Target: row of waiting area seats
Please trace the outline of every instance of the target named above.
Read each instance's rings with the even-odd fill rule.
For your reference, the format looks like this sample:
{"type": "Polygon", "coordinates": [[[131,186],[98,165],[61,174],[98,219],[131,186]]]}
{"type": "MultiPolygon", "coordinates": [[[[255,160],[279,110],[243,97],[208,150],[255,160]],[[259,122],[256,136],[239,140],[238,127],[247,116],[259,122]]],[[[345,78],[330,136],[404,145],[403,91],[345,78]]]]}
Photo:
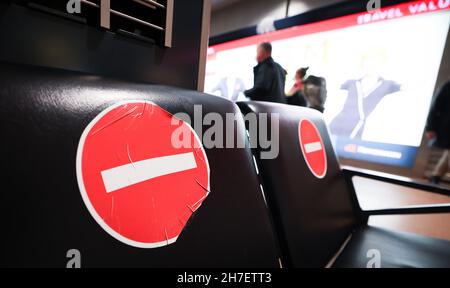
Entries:
{"type": "MultiPolygon", "coordinates": [[[[290,267],[367,267],[369,250],[380,251],[380,267],[450,267],[450,242],[367,226],[368,218],[373,215],[394,215],[450,212],[449,205],[441,205],[367,211],[361,210],[351,179],[356,175],[408,186],[414,186],[432,193],[449,193],[444,189],[353,170],[342,170],[336,157],[324,122],[319,112],[299,107],[259,102],[245,102],[236,104],[220,98],[193,91],[154,85],[130,83],[67,71],[7,63],[0,63],[1,168],[3,189],[0,194],[2,229],[0,244],[0,267],[66,267],[68,251],[78,250],[82,256],[82,267],[191,267],[210,268],[214,267],[265,268],[290,267]],[[121,101],[150,101],[172,114],[185,113],[194,119],[194,105],[201,105],[203,114],[214,112],[226,119],[226,114],[275,113],[279,114],[279,156],[273,159],[263,159],[260,148],[205,149],[209,165],[210,178],[207,197],[185,225],[176,242],[156,248],[135,247],[119,241],[98,224],[82,199],[76,170],[77,153],[80,137],[88,124],[105,109],[121,101]],[[305,159],[299,139],[299,123],[305,119],[317,128],[326,157],[326,173],[318,177],[312,173],[305,159]]],[[[256,139],[258,135],[247,134],[244,120],[241,116],[234,127],[234,136],[256,139]]]]}

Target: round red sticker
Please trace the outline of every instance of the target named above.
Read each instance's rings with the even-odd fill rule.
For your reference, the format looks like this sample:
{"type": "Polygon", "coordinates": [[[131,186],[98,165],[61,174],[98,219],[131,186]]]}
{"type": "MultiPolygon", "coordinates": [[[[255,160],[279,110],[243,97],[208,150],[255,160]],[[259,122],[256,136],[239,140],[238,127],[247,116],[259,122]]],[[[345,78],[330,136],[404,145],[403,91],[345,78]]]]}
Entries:
{"type": "Polygon", "coordinates": [[[102,228],[113,237],[126,244],[141,248],[154,248],[168,245],[175,242],[192,214],[198,209],[209,194],[209,166],[207,157],[200,140],[190,125],[178,119],[154,103],[146,101],[125,101],[109,107],[95,117],[85,129],[80,140],[77,153],[77,179],[82,198],[91,215],[102,228]],[[181,129],[190,139],[189,144],[181,147],[173,144],[173,134],[181,129]]]}
{"type": "Polygon", "coordinates": [[[308,167],[314,176],[321,179],[324,178],[327,172],[327,159],[325,147],[319,131],[313,122],[307,119],[302,119],[299,124],[299,140],[303,156],[308,167]]]}

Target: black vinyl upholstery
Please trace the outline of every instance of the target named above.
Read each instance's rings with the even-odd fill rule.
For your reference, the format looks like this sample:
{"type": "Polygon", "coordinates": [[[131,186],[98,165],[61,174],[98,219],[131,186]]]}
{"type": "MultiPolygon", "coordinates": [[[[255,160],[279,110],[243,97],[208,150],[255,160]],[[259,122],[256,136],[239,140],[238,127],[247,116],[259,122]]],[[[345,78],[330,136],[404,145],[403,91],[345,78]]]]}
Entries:
{"type": "Polygon", "coordinates": [[[373,255],[368,251],[376,249],[379,252],[380,268],[446,268],[450,267],[450,242],[421,236],[409,233],[401,233],[374,227],[366,226],[356,230],[349,242],[332,267],[339,268],[366,268],[369,261],[373,255]]]}
{"type": "MultiPolygon", "coordinates": [[[[240,112],[230,101],[196,92],[167,87],[123,82],[67,71],[4,63],[0,63],[0,88],[1,158],[2,188],[0,194],[2,229],[0,244],[0,267],[65,267],[67,261],[66,252],[70,249],[77,249],[81,252],[82,267],[279,267],[277,249],[266,206],[261,193],[250,149],[206,149],[210,167],[210,194],[201,207],[190,219],[177,241],[169,246],[153,249],[140,249],[123,244],[106,233],[92,218],[82,200],[76,179],[75,162],[78,142],[85,126],[101,111],[116,102],[128,99],[143,99],[152,101],[171,113],[184,112],[193,117],[194,104],[202,104],[203,113],[216,112],[220,114],[240,112]]],[[[244,122],[240,119],[236,128],[236,133],[245,133],[244,122]]]]}
{"type": "MultiPolygon", "coordinates": [[[[273,210],[278,232],[280,236],[285,258],[291,258],[286,261],[295,267],[324,267],[351,233],[357,223],[356,211],[354,205],[353,193],[348,189],[335,155],[329,138],[326,125],[323,121],[320,113],[315,110],[294,106],[261,102],[243,102],[238,104],[244,113],[250,112],[261,113],[277,113],[279,117],[279,156],[274,159],[258,159],[259,168],[261,172],[265,191],[269,206],[273,210]],[[322,136],[327,152],[328,171],[323,179],[316,178],[309,170],[303,158],[299,142],[298,128],[300,120],[305,118],[311,120],[316,124],[322,136]]],[[[250,137],[254,136],[250,130],[250,137]]]]}
{"type": "MultiPolygon", "coordinates": [[[[123,82],[74,72],[0,62],[0,101],[2,190],[0,194],[2,225],[2,236],[0,242],[0,267],[66,267],[68,250],[76,249],[80,250],[83,267],[279,267],[279,243],[285,266],[300,267],[324,267],[345,243],[345,247],[332,267],[366,267],[368,261],[367,252],[372,249],[380,250],[382,267],[450,267],[450,242],[366,226],[366,219],[362,216],[352,185],[345,180],[333,150],[326,126],[319,112],[309,109],[279,104],[256,102],[238,103],[244,113],[277,113],[280,118],[280,144],[278,157],[272,160],[258,159],[260,177],[256,174],[251,152],[248,148],[224,149],[211,148],[206,150],[210,168],[210,193],[200,209],[193,214],[176,242],[168,246],[152,249],[137,248],[121,243],[106,233],[90,215],[80,195],[75,168],[77,149],[81,134],[88,123],[107,107],[124,100],[149,100],[173,114],[183,112],[193,117],[195,104],[202,104],[202,115],[211,112],[219,113],[224,119],[226,113],[240,113],[237,107],[229,101],[201,93],[162,86],[123,82]],[[324,178],[318,179],[308,170],[299,145],[298,125],[301,119],[308,119],[317,126],[327,152],[328,169],[324,178]],[[266,206],[259,187],[262,179],[270,212],[266,206]]],[[[234,132],[245,138],[245,123],[239,116],[234,132]]],[[[262,151],[254,150],[256,156],[262,151]]]]}
{"type": "MultiPolygon", "coordinates": [[[[370,249],[379,251],[381,268],[404,267],[450,267],[450,242],[406,233],[400,233],[388,230],[367,226],[367,219],[361,212],[352,183],[345,180],[332,147],[326,125],[320,113],[315,110],[286,105],[258,102],[243,102],[238,105],[244,113],[252,112],[259,113],[278,113],[280,120],[280,149],[279,156],[272,160],[259,159],[258,161],[269,206],[273,210],[277,231],[280,236],[284,257],[290,259],[290,264],[295,267],[324,267],[331,264],[335,267],[343,267],[366,268],[371,259],[370,249]],[[300,149],[298,126],[301,119],[309,119],[316,125],[321,135],[327,152],[328,166],[327,174],[323,179],[319,179],[311,174],[300,149]]],[[[256,156],[261,151],[256,151],[256,156]]]]}

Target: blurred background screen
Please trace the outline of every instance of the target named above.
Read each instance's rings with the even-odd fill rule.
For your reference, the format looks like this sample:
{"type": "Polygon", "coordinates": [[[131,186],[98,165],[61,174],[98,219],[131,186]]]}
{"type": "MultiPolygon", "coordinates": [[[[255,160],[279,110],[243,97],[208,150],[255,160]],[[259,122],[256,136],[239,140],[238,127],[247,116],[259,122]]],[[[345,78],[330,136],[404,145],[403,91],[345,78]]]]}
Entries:
{"type": "Polygon", "coordinates": [[[407,167],[414,167],[417,152],[420,145],[433,95],[446,42],[450,21],[449,1],[429,2],[417,1],[384,8],[375,12],[354,14],[319,22],[294,27],[214,45],[209,47],[206,74],[205,92],[236,101],[247,100],[242,92],[253,86],[253,67],[257,64],[255,59],[256,47],[259,43],[267,41],[273,44],[273,57],[287,72],[286,92],[292,87],[296,70],[302,67],[309,67],[308,74],[325,78],[327,85],[327,97],[324,114],[338,155],[342,157],[394,166],[407,167]]]}

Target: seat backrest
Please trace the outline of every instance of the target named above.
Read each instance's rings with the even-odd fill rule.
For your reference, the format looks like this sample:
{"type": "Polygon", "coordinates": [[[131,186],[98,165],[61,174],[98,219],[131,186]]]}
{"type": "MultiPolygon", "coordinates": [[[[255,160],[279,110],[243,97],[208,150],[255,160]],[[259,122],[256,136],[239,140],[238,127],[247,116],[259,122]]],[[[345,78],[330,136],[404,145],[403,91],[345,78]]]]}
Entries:
{"type": "MultiPolygon", "coordinates": [[[[278,157],[271,159],[261,159],[259,149],[255,151],[264,189],[269,206],[273,210],[275,222],[282,246],[282,250],[287,263],[295,267],[325,267],[337,252],[356,225],[358,219],[357,215],[358,205],[353,192],[346,182],[341,171],[328,134],[326,125],[323,120],[321,114],[315,110],[294,106],[262,102],[242,102],[237,104],[245,114],[251,112],[261,115],[265,113],[269,122],[279,116],[279,152],[278,157]],[[315,134],[319,134],[322,138],[317,138],[315,134]]],[[[249,130],[250,138],[257,137],[253,130],[249,130]]],[[[257,121],[264,121],[264,116],[257,121]]],[[[272,130],[272,137],[277,134],[272,130]]]]}
{"type": "MultiPolygon", "coordinates": [[[[216,112],[225,118],[225,113],[240,113],[236,105],[226,100],[196,92],[167,87],[123,82],[67,71],[4,63],[0,63],[0,88],[1,158],[2,188],[0,194],[2,229],[0,244],[0,266],[60,267],[81,265],[81,267],[279,267],[279,261],[275,238],[249,149],[196,149],[177,155],[168,147],[158,150],[169,142],[166,126],[169,115],[182,112],[194,119],[194,104],[201,104],[202,114],[216,112]]],[[[245,135],[244,121],[239,117],[234,133],[245,135]]]]}

